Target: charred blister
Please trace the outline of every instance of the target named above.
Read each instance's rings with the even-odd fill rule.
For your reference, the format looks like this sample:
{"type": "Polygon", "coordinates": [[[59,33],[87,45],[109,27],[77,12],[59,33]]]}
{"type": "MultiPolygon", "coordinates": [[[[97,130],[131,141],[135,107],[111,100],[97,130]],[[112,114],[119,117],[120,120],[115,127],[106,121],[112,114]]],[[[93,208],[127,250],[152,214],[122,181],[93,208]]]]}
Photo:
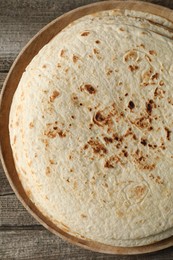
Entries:
{"type": "Polygon", "coordinates": [[[92,148],[92,149],[95,155],[96,154],[103,156],[103,155],[107,154],[108,151],[106,147],[100,142],[99,141],[92,138],[86,143],[92,148]]]}
{"type": "Polygon", "coordinates": [[[90,94],[95,94],[97,91],[95,87],[90,84],[87,83],[87,84],[82,85],[80,88],[81,91],[84,91],[90,94]]]}

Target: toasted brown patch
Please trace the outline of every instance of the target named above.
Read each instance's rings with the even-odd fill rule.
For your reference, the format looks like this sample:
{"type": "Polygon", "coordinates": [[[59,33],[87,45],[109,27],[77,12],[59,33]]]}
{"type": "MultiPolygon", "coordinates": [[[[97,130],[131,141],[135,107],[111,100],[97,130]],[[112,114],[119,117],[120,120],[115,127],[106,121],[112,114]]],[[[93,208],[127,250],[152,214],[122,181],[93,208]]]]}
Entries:
{"type": "Polygon", "coordinates": [[[111,156],[108,160],[107,159],[104,165],[105,168],[114,168],[117,163],[121,161],[119,157],[117,155],[113,155],[115,156],[111,156]]]}
{"type": "Polygon", "coordinates": [[[61,94],[56,90],[55,89],[50,97],[50,102],[52,102],[61,94]]]}
{"type": "Polygon", "coordinates": [[[46,170],[46,175],[49,176],[51,172],[50,169],[50,167],[47,167],[46,170]]]}
{"type": "Polygon", "coordinates": [[[87,216],[85,214],[81,214],[82,219],[83,218],[87,218],[87,216]]]}
{"type": "Polygon", "coordinates": [[[125,62],[127,62],[131,60],[135,61],[137,58],[137,52],[134,50],[130,50],[132,51],[128,51],[125,55],[124,58],[125,62]]]}
{"type": "Polygon", "coordinates": [[[93,151],[95,154],[99,154],[102,155],[107,153],[107,150],[105,146],[97,140],[91,139],[88,141],[88,144],[92,147],[93,151]]]}
{"type": "Polygon", "coordinates": [[[118,217],[122,218],[124,216],[124,212],[120,210],[117,210],[116,213],[118,216],[118,217]]]}
{"type": "Polygon", "coordinates": [[[112,74],[113,70],[112,69],[108,69],[108,72],[107,70],[106,75],[108,75],[108,76],[112,74]]]}
{"type": "Polygon", "coordinates": [[[79,59],[80,58],[76,55],[73,55],[73,62],[76,63],[79,59]]]}
{"type": "Polygon", "coordinates": [[[17,138],[15,134],[13,141],[13,145],[14,143],[15,145],[16,141],[17,138]]]}
{"type": "Polygon", "coordinates": [[[142,186],[138,185],[140,186],[136,186],[133,190],[136,197],[141,197],[145,194],[147,187],[146,186],[142,186]]]}
{"type": "Polygon", "coordinates": [[[159,73],[154,73],[156,74],[152,75],[151,79],[154,80],[159,78],[159,73]]]}
{"type": "Polygon", "coordinates": [[[87,36],[91,33],[88,31],[84,31],[86,32],[81,33],[81,36],[87,36]]]}
{"type": "Polygon", "coordinates": [[[121,31],[125,31],[125,29],[121,27],[118,29],[121,31]]]}
{"type": "Polygon", "coordinates": [[[95,117],[93,119],[94,123],[96,123],[98,125],[102,124],[105,120],[105,118],[99,110],[95,115],[95,117]]]}
{"type": "Polygon", "coordinates": [[[154,50],[150,50],[149,53],[149,54],[154,55],[156,56],[157,54],[158,53],[154,50]]]}
{"type": "Polygon", "coordinates": [[[105,137],[103,138],[106,144],[113,143],[113,139],[109,137],[105,137]]]}
{"type": "Polygon", "coordinates": [[[149,100],[146,104],[146,111],[150,116],[152,112],[152,109],[156,107],[156,106],[153,100],[149,100]]]}
{"type": "Polygon", "coordinates": [[[42,68],[46,68],[48,66],[44,65],[43,64],[42,68]]]}
{"type": "Polygon", "coordinates": [[[29,128],[33,128],[34,127],[34,123],[32,122],[29,123],[29,128]]]}
{"type": "Polygon", "coordinates": [[[139,168],[139,169],[151,171],[156,167],[156,164],[155,163],[151,163],[148,159],[148,156],[138,149],[137,149],[135,153],[133,154],[134,160],[134,161],[139,168]]]}
{"type": "Polygon", "coordinates": [[[59,127],[54,127],[53,129],[49,129],[46,131],[44,131],[44,135],[45,135],[50,138],[54,138],[57,137],[58,134],[60,138],[61,136],[62,138],[66,137],[66,133],[62,131],[59,127]]]}
{"type": "Polygon", "coordinates": [[[130,108],[128,109],[132,109],[131,110],[135,108],[135,105],[133,101],[129,101],[128,107],[130,108]]]}
{"type": "Polygon", "coordinates": [[[131,72],[133,72],[139,69],[139,66],[135,65],[129,65],[129,67],[128,67],[131,72]]]}
{"type": "Polygon", "coordinates": [[[99,54],[100,52],[98,49],[94,48],[93,50],[94,54],[99,54]]]}
{"type": "Polygon", "coordinates": [[[147,139],[141,139],[141,144],[145,146],[147,145],[147,139]]]}
{"type": "Polygon", "coordinates": [[[84,87],[86,91],[87,89],[88,93],[93,94],[97,93],[96,92],[96,89],[90,84],[85,84],[84,87]]]}
{"type": "Polygon", "coordinates": [[[61,58],[62,57],[65,57],[65,50],[63,48],[60,53],[61,58]]]}
{"type": "Polygon", "coordinates": [[[96,44],[100,44],[100,41],[98,40],[95,41],[96,44]]]}
{"type": "Polygon", "coordinates": [[[166,127],[164,128],[166,132],[166,137],[168,141],[170,141],[171,131],[172,130],[170,130],[166,127]]]}
{"type": "Polygon", "coordinates": [[[149,177],[152,181],[153,180],[158,184],[164,184],[164,182],[161,178],[160,176],[156,175],[156,176],[152,174],[150,174],[149,177]]]}
{"type": "Polygon", "coordinates": [[[55,161],[51,159],[49,160],[50,164],[55,164],[55,161]]]}

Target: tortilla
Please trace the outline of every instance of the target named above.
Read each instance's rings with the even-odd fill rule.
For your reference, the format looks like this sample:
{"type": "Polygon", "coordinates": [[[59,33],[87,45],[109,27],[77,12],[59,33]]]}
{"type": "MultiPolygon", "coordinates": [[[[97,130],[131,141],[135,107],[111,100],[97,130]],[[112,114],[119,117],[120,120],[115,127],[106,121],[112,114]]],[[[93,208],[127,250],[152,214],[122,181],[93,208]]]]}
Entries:
{"type": "Polygon", "coordinates": [[[115,246],[136,246],[150,244],[173,235],[173,194],[172,190],[173,180],[173,140],[172,136],[173,122],[173,80],[173,32],[171,26],[166,28],[166,22],[153,15],[140,17],[140,12],[122,12],[114,10],[101,12],[80,18],[65,28],[45,46],[41,50],[33,59],[24,72],[14,96],[11,108],[9,125],[11,145],[17,171],[22,184],[28,195],[42,213],[59,227],[75,236],[115,246]]]}

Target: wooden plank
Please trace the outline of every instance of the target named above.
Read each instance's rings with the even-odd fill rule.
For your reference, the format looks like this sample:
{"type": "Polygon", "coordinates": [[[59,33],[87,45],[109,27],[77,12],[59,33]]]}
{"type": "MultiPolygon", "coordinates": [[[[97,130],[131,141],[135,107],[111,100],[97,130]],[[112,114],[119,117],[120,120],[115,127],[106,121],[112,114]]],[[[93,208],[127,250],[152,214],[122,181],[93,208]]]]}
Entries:
{"type": "Polygon", "coordinates": [[[3,209],[1,213],[0,220],[0,226],[7,227],[7,229],[10,227],[29,226],[36,225],[40,225],[27,211],[20,202],[14,194],[10,195],[8,195],[0,196],[0,208],[3,209]]]}
{"type": "Polygon", "coordinates": [[[134,256],[120,256],[106,255],[93,252],[89,251],[73,246],[45,230],[31,230],[25,229],[27,230],[6,231],[0,230],[0,242],[1,246],[0,255],[0,259],[7,260],[14,259],[20,260],[21,259],[36,259],[49,260],[53,259],[64,260],[68,259],[73,260],[95,260],[99,259],[106,260],[110,259],[119,260],[158,260],[160,259],[169,260],[173,259],[173,250],[169,249],[161,251],[158,253],[154,253],[146,255],[134,256]]]}

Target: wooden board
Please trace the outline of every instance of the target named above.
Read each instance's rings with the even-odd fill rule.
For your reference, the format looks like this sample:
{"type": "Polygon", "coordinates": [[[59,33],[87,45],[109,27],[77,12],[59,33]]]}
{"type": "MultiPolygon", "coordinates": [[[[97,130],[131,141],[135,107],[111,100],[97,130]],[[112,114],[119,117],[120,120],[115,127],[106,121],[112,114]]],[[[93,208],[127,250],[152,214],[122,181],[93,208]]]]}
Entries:
{"type": "Polygon", "coordinates": [[[5,82],[1,96],[1,100],[0,131],[1,153],[3,166],[9,181],[18,198],[29,212],[43,225],[49,230],[58,235],[75,244],[95,251],[114,254],[137,254],[146,252],[150,252],[162,249],[173,245],[173,237],[151,245],[140,247],[127,248],[107,246],[103,244],[82,240],[68,234],[56,227],[56,226],[43,216],[29,199],[25,193],[18,178],[14,165],[9,139],[8,127],[9,111],[13,95],[23,72],[26,67],[31,60],[45,44],[51,40],[57,33],[69,23],[82,16],[93,12],[115,8],[124,9],[130,9],[143,11],[162,16],[173,22],[172,11],[168,9],[159,6],[155,6],[151,4],[136,2],[107,1],[94,4],[79,8],[68,13],[53,21],[39,32],[29,43],[19,55],[12,67],[5,82]]]}

